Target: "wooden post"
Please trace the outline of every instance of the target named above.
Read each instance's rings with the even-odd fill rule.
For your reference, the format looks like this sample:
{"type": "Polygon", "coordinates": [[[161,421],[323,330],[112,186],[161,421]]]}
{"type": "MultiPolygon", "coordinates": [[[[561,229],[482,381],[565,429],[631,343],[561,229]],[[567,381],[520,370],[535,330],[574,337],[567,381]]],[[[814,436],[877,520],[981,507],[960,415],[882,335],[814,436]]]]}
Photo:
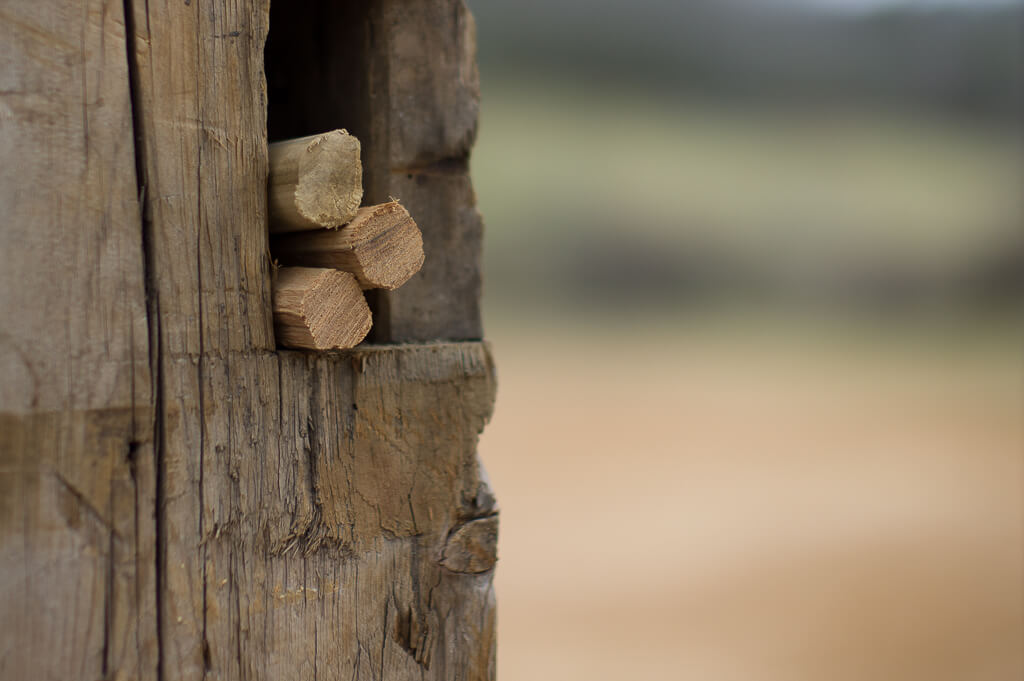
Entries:
{"type": "Polygon", "coordinates": [[[2,123],[0,127],[0,205],[4,206],[0,243],[0,678],[37,680],[121,678],[154,679],[159,656],[156,523],[158,491],[155,452],[155,376],[151,371],[141,214],[132,143],[134,139],[122,4],[48,0],[34,3],[3,2],[0,24],[2,123]]]}
{"type": "MultiPolygon", "coordinates": [[[[276,348],[269,250],[264,42],[289,31],[268,23],[269,1],[180,3],[41,1],[4,4],[0,147],[0,199],[6,215],[0,235],[0,581],[0,676],[13,679],[137,679],[295,681],[316,678],[479,681],[494,676],[493,540],[497,511],[476,459],[476,440],[494,405],[494,369],[486,343],[443,341],[478,336],[476,311],[464,299],[447,310],[431,299],[440,276],[463,269],[462,280],[478,277],[478,263],[461,248],[444,255],[415,298],[392,301],[391,328],[415,328],[418,341],[322,354],[276,348]],[[441,316],[433,328],[419,323],[433,311],[441,316]]],[[[344,82],[375,82],[386,69],[397,75],[409,69],[398,43],[414,46],[413,60],[450,50],[451,18],[467,16],[461,1],[403,3],[417,20],[389,23],[399,6],[383,0],[349,3],[274,3],[277,12],[321,12],[304,33],[347,44],[351,59],[330,63],[313,53],[294,73],[332,73],[344,82]],[[371,34],[391,47],[371,58],[371,34]]],[[[463,125],[463,105],[428,110],[432,128],[420,126],[420,103],[393,90],[390,100],[352,100],[352,118],[381,120],[410,145],[430,129],[450,131],[463,125]]],[[[414,198],[431,225],[424,246],[437,250],[443,240],[442,215],[473,211],[469,194],[445,191],[432,170],[414,198]]],[[[452,77],[445,59],[422,59],[422,74],[442,90],[452,77]]],[[[369,176],[399,173],[394,162],[373,150],[362,158],[369,176]]],[[[341,114],[335,122],[290,136],[350,126],[341,114]]]]}

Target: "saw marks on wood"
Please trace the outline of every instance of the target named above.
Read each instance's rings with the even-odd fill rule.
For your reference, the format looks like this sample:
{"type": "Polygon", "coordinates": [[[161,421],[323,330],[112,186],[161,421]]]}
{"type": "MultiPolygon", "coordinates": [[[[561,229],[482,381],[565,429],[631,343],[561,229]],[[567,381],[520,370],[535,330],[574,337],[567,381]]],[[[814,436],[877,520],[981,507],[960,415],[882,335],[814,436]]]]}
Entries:
{"type": "Polygon", "coordinates": [[[271,244],[272,253],[284,265],[335,268],[354,274],[363,290],[380,288],[392,290],[407,282],[422,266],[424,259],[422,235],[411,216],[396,200],[385,204],[360,208],[355,217],[350,223],[339,229],[273,237],[271,244]]]}
{"type": "Polygon", "coordinates": [[[355,216],[363,195],[359,140],[342,129],[316,135],[269,144],[269,165],[268,200],[270,231],[275,232],[288,232],[337,227],[349,222],[355,216]]]}
{"type": "Polygon", "coordinates": [[[291,347],[315,350],[346,349],[353,347],[365,338],[371,326],[371,313],[355,276],[347,272],[323,268],[287,267],[276,272],[273,300],[276,335],[279,343],[291,347]]]}

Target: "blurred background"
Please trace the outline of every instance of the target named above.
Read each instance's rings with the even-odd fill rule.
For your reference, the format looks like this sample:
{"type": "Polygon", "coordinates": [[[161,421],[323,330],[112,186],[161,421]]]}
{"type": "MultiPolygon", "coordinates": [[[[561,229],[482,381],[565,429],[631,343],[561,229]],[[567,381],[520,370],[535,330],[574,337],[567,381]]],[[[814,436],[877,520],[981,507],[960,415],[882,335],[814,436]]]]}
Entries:
{"type": "Polygon", "coordinates": [[[483,95],[480,135],[471,166],[486,224],[485,317],[499,367],[499,404],[480,447],[503,509],[498,574],[500,680],[519,679],[829,679],[1019,680],[1024,670],[1024,3],[871,1],[467,0],[477,19],[483,95]]]}

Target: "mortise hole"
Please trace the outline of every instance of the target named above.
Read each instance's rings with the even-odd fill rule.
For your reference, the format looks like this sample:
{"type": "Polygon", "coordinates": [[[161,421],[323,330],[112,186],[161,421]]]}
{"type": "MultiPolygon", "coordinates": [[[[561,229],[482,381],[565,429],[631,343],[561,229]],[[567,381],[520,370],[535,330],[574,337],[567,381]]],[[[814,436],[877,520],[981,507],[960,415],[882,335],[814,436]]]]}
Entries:
{"type": "MultiPolygon", "coordinates": [[[[264,52],[264,66],[267,85],[267,141],[271,142],[317,134],[340,128],[346,129],[361,141],[363,170],[363,205],[385,202],[389,197],[385,193],[376,191],[370,175],[372,138],[372,83],[373,16],[375,1],[339,2],[335,0],[310,0],[301,2],[271,2],[268,34],[264,52]]],[[[366,291],[366,297],[374,319],[374,326],[365,342],[388,332],[380,294],[375,291],[366,291]]]]}
{"type": "Polygon", "coordinates": [[[271,2],[269,30],[264,56],[268,103],[267,135],[270,142],[345,128],[362,140],[369,134],[368,77],[369,28],[371,3],[312,0],[301,2],[271,2]]]}

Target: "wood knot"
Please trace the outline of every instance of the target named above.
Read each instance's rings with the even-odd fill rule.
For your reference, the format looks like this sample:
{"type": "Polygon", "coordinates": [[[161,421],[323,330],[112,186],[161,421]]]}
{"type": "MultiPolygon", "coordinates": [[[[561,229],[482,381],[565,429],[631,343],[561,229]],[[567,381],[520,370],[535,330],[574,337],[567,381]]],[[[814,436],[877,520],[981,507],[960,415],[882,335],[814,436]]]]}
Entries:
{"type": "Polygon", "coordinates": [[[454,573],[477,574],[492,570],[497,560],[498,516],[491,516],[469,521],[451,530],[439,563],[454,573]]]}

